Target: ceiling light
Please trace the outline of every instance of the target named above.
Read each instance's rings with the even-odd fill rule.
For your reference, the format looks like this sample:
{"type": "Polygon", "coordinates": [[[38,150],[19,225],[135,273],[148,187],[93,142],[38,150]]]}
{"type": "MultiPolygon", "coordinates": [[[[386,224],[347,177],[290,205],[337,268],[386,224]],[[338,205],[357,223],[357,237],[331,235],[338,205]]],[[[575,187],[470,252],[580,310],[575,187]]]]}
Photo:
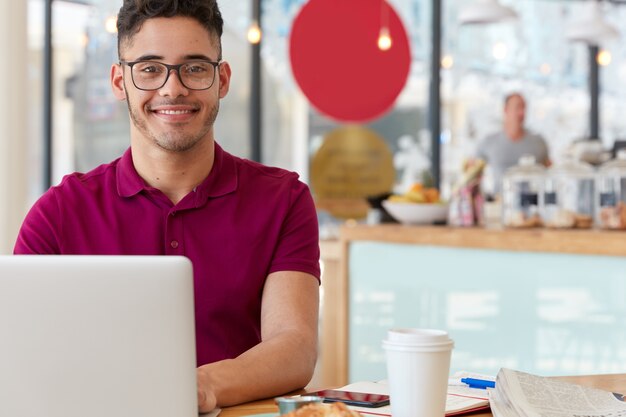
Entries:
{"type": "Polygon", "coordinates": [[[450,55],[446,55],[442,58],[441,63],[441,67],[444,69],[449,69],[453,67],[454,63],[454,58],[450,55]]]}
{"type": "Polygon", "coordinates": [[[252,23],[248,29],[247,36],[248,41],[252,44],[259,44],[261,40],[262,36],[262,32],[260,27],[257,21],[256,20],[252,22],[252,23]]]}
{"type": "Polygon", "coordinates": [[[390,49],[392,45],[392,39],[390,35],[389,24],[389,5],[387,5],[385,0],[381,1],[381,26],[377,43],[378,47],[381,51],[386,51],[390,49]]]}
{"type": "Polygon", "coordinates": [[[390,49],[392,45],[392,39],[390,35],[389,30],[387,27],[381,27],[379,34],[378,43],[378,48],[383,51],[386,51],[390,49]]]}
{"type": "Polygon", "coordinates": [[[616,28],[605,21],[601,13],[599,6],[599,2],[595,1],[590,1],[589,8],[582,19],[572,22],[566,32],[566,37],[571,41],[575,41],[584,42],[593,45],[598,45],[606,41],[610,41],[619,37],[619,32],[616,28]]]}
{"type": "Polygon", "coordinates": [[[502,5],[496,0],[477,0],[460,10],[459,17],[460,24],[484,24],[500,22],[515,19],[518,17],[517,13],[512,9],[502,5]]]}
{"type": "Polygon", "coordinates": [[[612,59],[612,56],[610,52],[606,50],[601,50],[597,55],[596,59],[598,64],[601,66],[607,66],[611,63],[612,59]]]}
{"type": "Polygon", "coordinates": [[[117,33],[117,17],[115,16],[109,16],[105,21],[105,30],[109,33],[113,34],[117,33]]]}
{"type": "Polygon", "coordinates": [[[503,60],[507,57],[508,53],[508,49],[506,44],[502,42],[496,42],[493,46],[492,51],[492,55],[495,59],[499,61],[503,60]]]}

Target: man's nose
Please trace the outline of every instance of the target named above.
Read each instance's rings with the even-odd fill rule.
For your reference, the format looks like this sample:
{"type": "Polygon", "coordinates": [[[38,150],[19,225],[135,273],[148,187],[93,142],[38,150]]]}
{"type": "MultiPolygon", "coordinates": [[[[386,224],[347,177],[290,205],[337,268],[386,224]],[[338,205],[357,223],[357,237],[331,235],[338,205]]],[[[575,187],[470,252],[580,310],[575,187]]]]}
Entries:
{"type": "Polygon", "coordinates": [[[175,69],[170,69],[168,78],[164,84],[159,91],[162,96],[168,96],[173,97],[184,96],[188,95],[189,91],[183,84],[180,78],[180,73],[175,69]]]}

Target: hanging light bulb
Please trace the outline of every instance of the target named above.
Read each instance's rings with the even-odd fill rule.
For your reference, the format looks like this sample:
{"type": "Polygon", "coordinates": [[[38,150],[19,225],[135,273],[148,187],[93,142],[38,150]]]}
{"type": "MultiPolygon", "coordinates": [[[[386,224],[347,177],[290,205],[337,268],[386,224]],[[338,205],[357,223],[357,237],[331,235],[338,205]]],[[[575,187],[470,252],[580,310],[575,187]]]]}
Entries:
{"type": "Polygon", "coordinates": [[[383,51],[386,51],[390,49],[393,43],[390,34],[389,26],[388,7],[385,0],[381,1],[381,27],[379,33],[377,44],[379,49],[383,51]]]}
{"type": "Polygon", "coordinates": [[[259,26],[257,21],[256,20],[252,22],[252,23],[248,30],[247,34],[247,38],[249,42],[253,44],[257,44],[260,43],[262,36],[261,28],[259,26]]]}
{"type": "Polygon", "coordinates": [[[597,62],[600,66],[607,66],[611,63],[612,59],[612,54],[608,51],[603,49],[598,53],[596,58],[597,62]]]}
{"type": "Polygon", "coordinates": [[[392,39],[390,35],[389,30],[387,27],[381,27],[379,34],[378,41],[378,48],[383,51],[386,51],[390,49],[392,45],[392,39]]]}
{"type": "Polygon", "coordinates": [[[508,49],[506,44],[503,42],[497,42],[493,45],[492,50],[492,54],[493,58],[499,61],[503,60],[507,57],[508,53],[508,49]]]}
{"type": "Polygon", "coordinates": [[[441,60],[441,67],[444,69],[449,69],[453,67],[454,63],[454,58],[450,55],[445,55],[441,60]]]}
{"type": "Polygon", "coordinates": [[[109,16],[105,21],[105,29],[108,33],[113,34],[117,33],[117,17],[115,16],[109,16]]]}

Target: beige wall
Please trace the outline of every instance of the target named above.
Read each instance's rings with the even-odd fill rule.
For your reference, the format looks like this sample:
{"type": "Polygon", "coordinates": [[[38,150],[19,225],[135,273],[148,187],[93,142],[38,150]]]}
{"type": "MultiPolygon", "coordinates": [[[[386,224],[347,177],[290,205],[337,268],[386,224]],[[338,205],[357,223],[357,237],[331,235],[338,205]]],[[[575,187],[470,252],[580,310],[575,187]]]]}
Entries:
{"type": "Polygon", "coordinates": [[[26,118],[27,107],[26,100],[27,60],[27,36],[26,1],[0,1],[0,54],[3,58],[0,68],[0,254],[11,253],[17,232],[25,212],[27,195],[26,184],[25,151],[27,139],[26,118]]]}

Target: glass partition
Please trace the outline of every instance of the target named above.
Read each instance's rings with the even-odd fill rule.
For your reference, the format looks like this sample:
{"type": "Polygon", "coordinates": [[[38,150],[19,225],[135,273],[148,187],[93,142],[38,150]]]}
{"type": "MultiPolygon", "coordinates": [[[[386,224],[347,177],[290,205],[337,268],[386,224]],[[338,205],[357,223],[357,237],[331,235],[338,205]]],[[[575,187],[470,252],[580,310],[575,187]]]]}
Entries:
{"type": "MultiPolygon", "coordinates": [[[[557,161],[572,142],[589,136],[588,48],[581,44],[572,44],[565,39],[564,32],[581,11],[581,2],[526,0],[522,1],[500,0],[516,10],[520,17],[517,22],[478,26],[461,26],[458,22],[459,9],[468,2],[462,0],[447,0],[443,3],[442,60],[442,169],[444,190],[456,178],[463,158],[471,155],[478,140],[500,127],[503,95],[513,90],[522,91],[528,98],[528,127],[547,138],[553,159],[557,161]]],[[[53,104],[53,182],[57,183],[63,174],[76,170],[84,171],[118,156],[128,145],[128,118],[124,103],[117,102],[111,94],[108,80],[110,64],[117,60],[114,18],[120,5],[120,0],[55,0],[53,4],[54,89],[53,104]]],[[[263,162],[299,171],[305,180],[308,175],[308,161],[320,138],[339,124],[312,109],[293,80],[288,55],[288,39],[292,22],[305,0],[264,0],[262,8],[264,33],[262,48],[263,83],[263,162]]],[[[393,110],[367,125],[386,139],[394,152],[400,151],[399,139],[407,136],[429,153],[427,114],[431,44],[431,0],[390,0],[401,18],[410,37],[412,61],[409,79],[393,110]]],[[[245,157],[250,154],[248,119],[249,115],[251,50],[244,36],[250,23],[251,3],[221,1],[220,5],[225,19],[224,58],[233,64],[232,91],[223,102],[216,126],[216,138],[227,150],[245,157]]],[[[607,148],[624,136],[626,122],[621,113],[626,80],[625,45],[618,40],[602,47],[607,53],[601,71],[601,139],[607,148]]],[[[30,77],[32,161],[41,161],[42,56],[43,0],[29,0],[30,77]]],[[[616,26],[626,17],[626,6],[602,1],[606,18],[616,26]]]]}

